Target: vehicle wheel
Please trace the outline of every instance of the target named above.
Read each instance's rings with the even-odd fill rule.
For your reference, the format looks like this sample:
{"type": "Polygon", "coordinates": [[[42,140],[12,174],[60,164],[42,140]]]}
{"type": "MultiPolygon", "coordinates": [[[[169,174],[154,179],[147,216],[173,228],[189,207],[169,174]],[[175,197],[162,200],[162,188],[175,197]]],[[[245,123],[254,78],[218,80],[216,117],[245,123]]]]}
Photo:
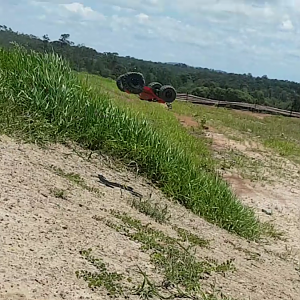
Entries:
{"type": "Polygon", "coordinates": [[[168,85],[165,85],[161,87],[159,91],[159,97],[164,101],[167,103],[171,103],[174,102],[177,96],[176,90],[172,86],[168,85]]]}
{"type": "Polygon", "coordinates": [[[120,91],[125,92],[125,91],[122,81],[123,75],[121,75],[117,78],[116,82],[117,86],[118,87],[120,91]]]}
{"type": "Polygon", "coordinates": [[[161,89],[162,85],[161,83],[157,82],[152,82],[149,84],[148,85],[158,97],[159,94],[159,90],[161,89]]]}
{"type": "Polygon", "coordinates": [[[123,86],[124,89],[133,94],[139,94],[142,92],[145,85],[145,81],[144,77],[141,73],[135,72],[128,72],[123,75],[121,79],[123,86]]]}

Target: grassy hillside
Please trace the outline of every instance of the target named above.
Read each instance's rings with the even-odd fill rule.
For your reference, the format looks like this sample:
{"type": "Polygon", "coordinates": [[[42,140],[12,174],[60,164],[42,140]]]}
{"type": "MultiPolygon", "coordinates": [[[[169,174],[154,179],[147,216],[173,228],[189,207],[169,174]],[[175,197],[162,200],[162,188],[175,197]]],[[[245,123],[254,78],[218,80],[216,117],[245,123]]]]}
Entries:
{"type": "Polygon", "coordinates": [[[32,51],[29,56],[21,47],[16,47],[10,51],[0,49],[0,112],[0,129],[2,133],[14,134],[39,142],[72,140],[90,149],[103,151],[127,163],[133,163],[138,167],[138,171],[149,178],[168,196],[173,198],[205,219],[241,236],[252,239],[260,236],[261,227],[252,210],[243,206],[231,191],[225,182],[215,175],[211,157],[204,141],[200,139],[194,139],[181,127],[174,117],[165,110],[163,106],[139,102],[138,107],[126,107],[116,101],[111,99],[105,90],[111,83],[105,81],[101,83],[73,73],[67,64],[54,54],[39,54],[32,51]]]}
{"type": "MultiPolygon", "coordinates": [[[[143,115],[148,119],[153,120],[152,125],[156,126],[156,130],[159,130],[168,137],[172,136],[175,141],[184,142],[190,153],[194,153],[200,160],[203,159],[207,167],[213,167],[214,162],[210,157],[208,149],[204,142],[201,138],[196,139],[190,135],[186,135],[186,130],[179,125],[174,113],[193,117],[199,124],[212,126],[220,132],[230,133],[230,137],[237,140],[251,138],[255,138],[266,147],[276,151],[279,154],[294,160],[299,161],[300,146],[300,119],[294,118],[287,118],[283,116],[279,116],[259,114],[259,115],[242,111],[230,110],[226,108],[201,105],[197,105],[175,101],[171,112],[167,112],[164,106],[137,100],[137,96],[125,94],[119,91],[116,86],[115,81],[109,78],[104,78],[86,73],[77,73],[81,78],[87,80],[93,86],[101,91],[106,91],[108,96],[117,106],[129,108],[133,111],[143,115]],[[232,136],[232,131],[238,132],[238,135],[232,136]],[[185,132],[181,136],[179,132],[185,132]]],[[[203,128],[199,125],[199,132],[203,128]]]]}

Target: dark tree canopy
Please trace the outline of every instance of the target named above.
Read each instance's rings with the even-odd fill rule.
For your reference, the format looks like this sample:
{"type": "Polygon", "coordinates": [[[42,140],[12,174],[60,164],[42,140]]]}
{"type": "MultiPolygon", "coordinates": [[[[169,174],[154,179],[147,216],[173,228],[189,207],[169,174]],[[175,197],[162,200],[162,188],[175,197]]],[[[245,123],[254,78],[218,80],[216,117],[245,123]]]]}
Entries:
{"type": "Polygon", "coordinates": [[[53,51],[68,60],[72,68],[77,71],[83,71],[115,79],[121,74],[127,71],[137,71],[143,73],[147,83],[154,81],[159,81],[165,84],[170,84],[174,86],[178,92],[189,93],[200,96],[220,100],[235,101],[262,104],[279,108],[300,111],[300,84],[295,82],[284,80],[269,79],[266,75],[259,77],[253,77],[250,73],[246,74],[237,74],[197,67],[193,67],[180,63],[164,63],[147,61],[134,58],[129,56],[123,57],[117,53],[106,52],[100,53],[93,49],[82,44],[76,45],[70,40],[70,34],[66,33],[61,34],[58,40],[51,41],[47,33],[41,38],[28,34],[16,32],[4,25],[0,25],[0,47],[11,47],[11,42],[14,41],[30,49],[41,52],[49,52],[53,51]]]}

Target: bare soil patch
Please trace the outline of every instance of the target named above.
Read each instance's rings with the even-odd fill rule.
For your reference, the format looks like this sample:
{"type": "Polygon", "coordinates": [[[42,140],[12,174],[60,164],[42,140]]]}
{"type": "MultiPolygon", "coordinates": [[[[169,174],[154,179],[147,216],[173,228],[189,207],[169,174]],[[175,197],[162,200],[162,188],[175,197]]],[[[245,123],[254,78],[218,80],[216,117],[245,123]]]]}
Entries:
{"type": "Polygon", "coordinates": [[[212,140],[212,145],[214,150],[224,150],[224,149],[228,150],[232,149],[236,150],[241,151],[244,153],[247,152],[247,155],[256,157],[258,153],[257,154],[258,151],[262,152],[266,151],[264,147],[257,142],[248,140],[245,140],[242,142],[232,139],[228,138],[227,136],[222,133],[221,133],[216,129],[212,127],[209,127],[207,131],[205,133],[206,137],[211,138],[212,140]]]}
{"type": "Polygon", "coordinates": [[[193,118],[189,116],[178,114],[174,113],[174,114],[183,126],[187,128],[194,127],[199,127],[199,123],[193,118]]]}
{"type": "MultiPolygon", "coordinates": [[[[83,280],[76,278],[75,272],[82,269],[93,270],[89,263],[80,256],[79,250],[90,248],[109,265],[112,271],[122,272],[135,280],[142,280],[136,271],[137,264],[155,280],[160,280],[160,276],[151,263],[147,252],[141,251],[139,243],[133,241],[106,225],[105,220],[111,220],[110,208],[125,212],[145,223],[149,223],[170,236],[175,234],[172,226],[177,225],[210,241],[210,248],[197,248],[196,256],[200,259],[206,257],[223,261],[233,259],[236,271],[225,276],[213,275],[203,279],[203,287],[207,290],[217,290],[236,299],[268,300],[281,299],[299,299],[300,291],[300,274],[294,261],[283,255],[287,252],[280,248],[280,242],[269,241],[268,245],[248,242],[230,234],[204,221],[177,204],[168,201],[145,180],[123,170],[116,170],[113,164],[109,165],[107,160],[98,156],[93,156],[87,161],[88,155],[81,150],[55,144],[45,150],[34,145],[22,144],[2,135],[0,141],[0,292],[0,299],[10,300],[97,299],[110,299],[105,290],[92,291],[83,280]],[[154,200],[168,204],[171,216],[170,223],[165,225],[159,224],[130,206],[127,201],[138,193],[148,198],[151,193],[154,200]]],[[[266,190],[264,195],[256,188],[249,187],[253,192],[253,204],[265,206],[276,202],[282,204],[283,214],[292,219],[291,205],[296,212],[299,207],[287,188],[283,190],[266,190]]],[[[287,245],[291,245],[291,237],[298,238],[294,225],[286,223],[282,226],[290,229],[287,245]]],[[[250,197],[249,190],[239,192],[246,197],[250,197]]],[[[242,184],[238,179],[235,184],[232,176],[233,186],[242,184]]],[[[281,221],[279,210],[274,216],[281,221]]],[[[137,295],[129,299],[140,299],[137,295]]]]}

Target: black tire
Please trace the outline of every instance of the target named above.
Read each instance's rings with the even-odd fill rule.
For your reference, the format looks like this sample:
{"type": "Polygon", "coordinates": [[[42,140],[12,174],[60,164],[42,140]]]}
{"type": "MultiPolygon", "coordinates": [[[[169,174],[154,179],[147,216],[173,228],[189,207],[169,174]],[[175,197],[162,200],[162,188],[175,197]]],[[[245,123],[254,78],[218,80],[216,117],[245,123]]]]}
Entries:
{"type": "Polygon", "coordinates": [[[177,96],[176,90],[172,86],[168,85],[165,85],[161,87],[159,91],[159,97],[164,101],[167,103],[171,103],[174,102],[177,96]]]}
{"type": "Polygon", "coordinates": [[[125,91],[122,81],[123,75],[121,75],[117,78],[116,82],[117,86],[118,87],[120,91],[125,92],[125,91]]]}
{"type": "Polygon", "coordinates": [[[135,72],[128,72],[123,75],[121,79],[124,90],[126,90],[131,93],[134,94],[139,94],[142,92],[145,85],[145,81],[144,77],[141,73],[135,72]]]}
{"type": "Polygon", "coordinates": [[[159,96],[159,92],[162,86],[162,84],[158,82],[152,82],[148,84],[148,88],[149,86],[157,96],[159,96]]]}

